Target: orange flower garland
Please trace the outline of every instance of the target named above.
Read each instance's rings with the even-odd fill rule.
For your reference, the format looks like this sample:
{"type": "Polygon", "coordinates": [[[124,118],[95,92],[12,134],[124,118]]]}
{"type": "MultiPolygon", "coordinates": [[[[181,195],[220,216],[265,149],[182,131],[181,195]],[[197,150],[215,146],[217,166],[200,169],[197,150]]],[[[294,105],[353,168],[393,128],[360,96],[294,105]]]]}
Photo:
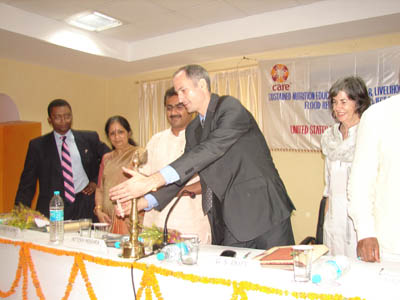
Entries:
{"type": "Polygon", "coordinates": [[[16,276],[9,291],[5,292],[4,292],[0,290],[0,297],[5,298],[10,296],[15,293],[15,290],[18,285],[20,279],[22,274],[23,259],[23,255],[21,255],[22,249],[21,247],[20,251],[19,260],[17,269],[16,276]]]}
{"type": "Polygon", "coordinates": [[[150,265],[145,271],[142,277],[141,285],[138,291],[137,296],[138,299],[141,299],[142,294],[144,289],[145,289],[146,300],[151,300],[152,298],[152,293],[151,288],[153,288],[153,291],[156,296],[157,300],[163,300],[160,290],[158,282],[154,273],[154,266],[150,265]]]}
{"type": "Polygon", "coordinates": [[[22,249],[24,250],[25,260],[26,260],[31,272],[31,276],[33,284],[35,288],[37,296],[42,300],[43,299],[44,300],[45,298],[41,289],[40,285],[34,266],[31,255],[30,256],[30,251],[28,247],[21,247],[21,251],[22,249]]]}
{"type": "Polygon", "coordinates": [[[22,258],[23,266],[22,264],[23,278],[23,300],[28,299],[27,295],[28,283],[28,267],[26,258],[24,254],[24,250],[22,246],[20,252],[20,257],[22,253],[22,258]]]}
{"type": "Polygon", "coordinates": [[[28,287],[28,269],[30,269],[32,281],[37,295],[41,300],[45,298],[41,289],[40,283],[36,273],[30,251],[32,249],[59,256],[73,256],[74,260],[64,295],[63,300],[68,300],[75,281],[78,271],[80,271],[85,284],[88,295],[91,300],[98,300],[89,279],[84,261],[92,262],[99,265],[114,267],[124,267],[137,269],[143,271],[139,289],[137,295],[137,299],[142,299],[144,290],[145,296],[145,300],[153,300],[153,292],[157,300],[163,300],[162,296],[156,275],[167,276],[171,276],[178,279],[195,283],[211,284],[227,286],[231,286],[233,290],[231,300],[248,300],[246,291],[255,291],[263,293],[284,296],[290,295],[297,299],[324,300],[362,300],[358,297],[346,298],[341,295],[309,293],[283,290],[260,285],[245,281],[239,282],[221,278],[212,278],[178,272],[143,263],[131,262],[120,262],[94,256],[83,253],[51,248],[30,243],[12,241],[0,238],[0,243],[20,246],[18,266],[16,271],[16,275],[11,287],[7,292],[0,291],[0,298],[6,298],[14,294],[22,275],[23,279],[22,288],[23,300],[28,299],[27,291],[28,287]]]}
{"type": "Polygon", "coordinates": [[[68,299],[69,296],[72,289],[73,285],[75,281],[75,279],[78,273],[79,267],[76,261],[76,257],[75,259],[70,273],[70,276],[68,280],[67,288],[65,292],[64,297],[61,299],[64,300],[68,299]]]}
{"type": "Polygon", "coordinates": [[[85,265],[81,256],[79,254],[75,256],[75,258],[79,267],[79,269],[84,280],[86,287],[88,293],[91,300],[97,300],[97,297],[96,297],[92,286],[89,280],[85,265]]]}
{"type": "Polygon", "coordinates": [[[234,291],[233,295],[231,299],[233,300],[237,300],[239,299],[239,295],[241,300],[247,300],[247,295],[243,290],[241,287],[240,289],[236,281],[233,282],[233,287],[234,291]]]}

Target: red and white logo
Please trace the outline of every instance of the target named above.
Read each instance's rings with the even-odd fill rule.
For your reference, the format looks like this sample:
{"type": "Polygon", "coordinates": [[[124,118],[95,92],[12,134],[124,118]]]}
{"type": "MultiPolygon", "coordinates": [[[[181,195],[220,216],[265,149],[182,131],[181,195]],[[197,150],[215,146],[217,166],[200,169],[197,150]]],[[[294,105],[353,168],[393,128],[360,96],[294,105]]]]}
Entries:
{"type": "Polygon", "coordinates": [[[282,64],[277,64],[275,65],[274,65],[271,71],[271,76],[274,82],[278,83],[282,83],[286,81],[288,79],[289,75],[289,72],[288,67],[282,64]]]}

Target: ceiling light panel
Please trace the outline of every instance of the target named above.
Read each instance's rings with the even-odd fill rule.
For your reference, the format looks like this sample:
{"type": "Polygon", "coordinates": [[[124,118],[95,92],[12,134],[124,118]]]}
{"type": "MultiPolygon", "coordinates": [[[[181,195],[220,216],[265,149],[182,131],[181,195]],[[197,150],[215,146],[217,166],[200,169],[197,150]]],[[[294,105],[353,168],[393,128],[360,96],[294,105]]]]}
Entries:
{"type": "Polygon", "coordinates": [[[122,22],[116,19],[100,13],[98,12],[93,12],[86,14],[77,16],[77,17],[69,19],[67,22],[72,25],[86,30],[93,31],[101,31],[112,28],[122,25],[122,22]]]}

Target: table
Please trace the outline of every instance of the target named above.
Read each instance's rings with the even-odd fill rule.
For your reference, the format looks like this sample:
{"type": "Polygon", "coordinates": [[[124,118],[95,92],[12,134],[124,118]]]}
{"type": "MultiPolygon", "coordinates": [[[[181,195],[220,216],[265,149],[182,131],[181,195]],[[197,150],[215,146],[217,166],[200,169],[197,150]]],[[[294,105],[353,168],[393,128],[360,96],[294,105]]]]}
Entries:
{"type": "MultiPolygon", "coordinates": [[[[23,236],[18,238],[0,237],[0,298],[15,299],[135,299],[132,284],[131,273],[132,271],[137,299],[188,299],[192,300],[237,299],[360,299],[376,300],[400,299],[400,264],[386,262],[372,264],[354,260],[348,273],[339,280],[337,285],[317,285],[310,283],[297,283],[293,281],[292,271],[274,268],[260,267],[252,258],[261,252],[260,250],[204,245],[200,249],[198,265],[188,266],[170,262],[159,262],[153,255],[135,262],[118,257],[121,250],[107,247],[107,253],[100,253],[87,249],[73,249],[66,246],[53,246],[48,243],[48,234],[28,230],[23,232],[23,236]],[[237,259],[219,257],[219,253],[226,249],[231,249],[237,252],[237,259]],[[378,275],[382,268],[394,270],[394,275],[378,275]],[[242,259],[250,250],[251,254],[246,259],[242,259]],[[14,292],[9,290],[14,288],[14,292]]],[[[75,233],[65,235],[66,242],[75,233]]]]}

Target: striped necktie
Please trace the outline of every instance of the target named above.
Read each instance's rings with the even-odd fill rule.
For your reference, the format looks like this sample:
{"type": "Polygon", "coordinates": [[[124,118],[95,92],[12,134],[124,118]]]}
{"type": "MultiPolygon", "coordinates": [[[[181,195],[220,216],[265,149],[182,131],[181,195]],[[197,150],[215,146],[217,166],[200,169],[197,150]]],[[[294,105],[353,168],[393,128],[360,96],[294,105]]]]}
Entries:
{"type": "Polygon", "coordinates": [[[64,177],[65,198],[72,202],[76,201],[75,200],[75,193],[73,180],[73,176],[71,160],[69,148],[65,140],[66,140],[66,136],[62,136],[64,137],[61,137],[62,141],[62,150],[61,148],[62,160],[61,160],[63,179],[64,177]]]}

